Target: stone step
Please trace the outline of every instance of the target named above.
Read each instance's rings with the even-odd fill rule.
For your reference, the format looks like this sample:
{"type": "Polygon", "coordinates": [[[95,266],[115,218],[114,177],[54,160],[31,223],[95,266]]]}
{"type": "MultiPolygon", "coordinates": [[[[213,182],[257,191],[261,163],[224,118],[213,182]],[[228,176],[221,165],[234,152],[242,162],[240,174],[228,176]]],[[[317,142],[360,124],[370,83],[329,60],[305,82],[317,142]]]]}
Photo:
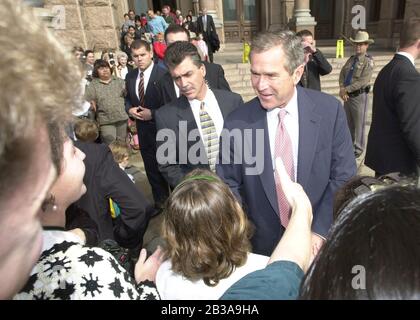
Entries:
{"type": "Polygon", "coordinates": [[[252,87],[253,86],[248,86],[250,87],[246,87],[232,88],[232,91],[238,94],[243,95],[254,95],[255,97],[255,93],[252,87]]]}
{"type": "Polygon", "coordinates": [[[234,82],[241,81],[250,81],[251,79],[251,75],[249,74],[225,74],[226,78],[230,84],[234,82]]]}
{"type": "MultiPolygon", "coordinates": [[[[239,69],[241,70],[250,68],[250,64],[248,63],[243,64],[241,63],[227,63],[222,65],[225,71],[231,70],[235,70],[239,69]]],[[[344,64],[348,59],[349,58],[344,58],[346,59],[328,59],[333,68],[333,72],[339,72],[344,64]]],[[[375,67],[379,67],[381,68],[387,64],[392,58],[394,56],[388,55],[390,56],[382,56],[374,57],[375,67]]],[[[420,66],[420,59],[416,59],[416,65],[420,66]]]]}
{"type": "Polygon", "coordinates": [[[247,87],[251,88],[252,86],[251,82],[249,81],[236,81],[230,82],[229,80],[229,84],[232,90],[236,89],[237,88],[247,88],[247,87]]]}

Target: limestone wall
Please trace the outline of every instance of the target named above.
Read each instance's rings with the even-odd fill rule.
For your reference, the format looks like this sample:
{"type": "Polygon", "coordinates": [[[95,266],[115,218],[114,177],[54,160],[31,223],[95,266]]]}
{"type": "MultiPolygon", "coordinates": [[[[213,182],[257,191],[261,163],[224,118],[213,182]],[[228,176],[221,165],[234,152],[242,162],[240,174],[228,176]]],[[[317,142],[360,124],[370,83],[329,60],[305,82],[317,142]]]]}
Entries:
{"type": "Polygon", "coordinates": [[[55,29],[55,34],[65,43],[70,46],[78,45],[86,49],[92,49],[95,51],[99,51],[110,48],[115,50],[119,45],[119,38],[120,28],[123,22],[123,15],[128,9],[127,0],[44,0],[44,7],[54,10],[61,7],[64,8],[65,18],[63,24],[55,29]]]}

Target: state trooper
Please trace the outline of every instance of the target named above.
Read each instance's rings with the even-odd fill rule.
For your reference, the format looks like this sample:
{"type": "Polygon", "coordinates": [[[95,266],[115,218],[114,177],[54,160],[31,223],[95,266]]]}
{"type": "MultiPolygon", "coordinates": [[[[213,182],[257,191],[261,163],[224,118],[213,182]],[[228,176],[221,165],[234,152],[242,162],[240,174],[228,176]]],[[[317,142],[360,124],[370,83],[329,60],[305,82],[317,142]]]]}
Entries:
{"type": "Polygon", "coordinates": [[[370,83],[374,68],[374,62],[372,56],[367,54],[367,50],[370,44],[374,43],[374,40],[370,39],[367,32],[358,30],[355,39],[349,38],[355,48],[355,54],[350,57],[341,69],[339,80],[340,92],[340,96],[344,102],[344,107],[346,114],[349,127],[353,141],[355,157],[358,158],[363,154],[365,147],[365,123],[367,114],[368,100],[368,94],[370,90],[370,83]]]}

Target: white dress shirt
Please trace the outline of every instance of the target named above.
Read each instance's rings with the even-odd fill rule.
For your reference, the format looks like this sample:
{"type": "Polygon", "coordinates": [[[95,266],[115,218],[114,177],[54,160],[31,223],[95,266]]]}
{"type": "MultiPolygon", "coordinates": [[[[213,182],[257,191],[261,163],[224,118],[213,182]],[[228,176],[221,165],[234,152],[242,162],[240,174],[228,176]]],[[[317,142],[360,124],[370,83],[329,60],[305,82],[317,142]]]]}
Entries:
{"type": "MultiPolygon", "coordinates": [[[[143,72],[144,74],[144,93],[146,96],[146,91],[151,75],[153,69],[154,63],[152,62],[148,68],[143,72]]],[[[136,88],[136,94],[140,101],[138,86],[139,88],[140,78],[140,74],[141,72],[139,68],[138,72],[138,76],[136,81],[136,85],[135,90],[136,88]]],[[[146,107],[148,106],[144,106],[142,107],[146,107]]]]}
{"type": "MultiPolygon", "coordinates": [[[[209,115],[212,119],[215,125],[217,135],[218,135],[219,139],[223,128],[224,122],[223,116],[216,98],[213,92],[207,87],[207,92],[204,101],[205,105],[205,109],[209,115]]],[[[200,111],[201,101],[196,99],[189,101],[196,123],[200,133],[201,139],[203,136],[200,119],[200,111]]]]}
{"type": "Polygon", "coordinates": [[[404,56],[408,58],[415,67],[415,61],[414,57],[410,54],[406,52],[399,51],[399,52],[396,53],[396,54],[404,56]]]}
{"type": "MultiPolygon", "coordinates": [[[[286,115],[284,119],[284,124],[289,135],[291,140],[293,153],[294,173],[296,182],[297,178],[298,153],[299,147],[299,116],[297,98],[297,91],[295,87],[293,96],[285,108],[286,112],[286,115]]],[[[278,117],[280,110],[279,108],[275,108],[267,112],[267,122],[270,144],[270,149],[272,160],[273,166],[273,170],[275,170],[275,142],[276,134],[279,122],[279,117],[278,117]]]]}
{"type": "Polygon", "coordinates": [[[174,88],[176,93],[176,97],[179,98],[180,96],[180,90],[178,86],[176,84],[174,80],[173,82],[174,88]]]}
{"type": "Polygon", "coordinates": [[[207,32],[207,15],[204,15],[202,21],[203,19],[203,26],[204,32],[207,32]]]}

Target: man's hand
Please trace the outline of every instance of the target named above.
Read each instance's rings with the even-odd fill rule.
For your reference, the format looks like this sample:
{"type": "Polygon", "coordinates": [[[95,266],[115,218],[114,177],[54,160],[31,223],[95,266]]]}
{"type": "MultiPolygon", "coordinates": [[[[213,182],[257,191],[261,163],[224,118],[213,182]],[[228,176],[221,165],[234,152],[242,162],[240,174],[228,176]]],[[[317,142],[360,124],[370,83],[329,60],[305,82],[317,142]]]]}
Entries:
{"type": "Polygon", "coordinates": [[[144,107],[139,107],[140,113],[139,111],[140,119],[140,120],[144,121],[148,121],[152,120],[152,115],[151,110],[144,107]]]}
{"type": "Polygon", "coordinates": [[[345,88],[340,88],[340,90],[339,94],[341,98],[344,102],[347,102],[349,98],[348,93],[347,93],[345,88]]]}
{"type": "Polygon", "coordinates": [[[134,269],[136,284],[147,280],[155,282],[156,278],[156,274],[160,266],[164,260],[164,255],[159,245],[155,252],[146,260],[147,256],[147,252],[146,249],[142,249],[140,253],[138,261],[135,266],[135,271],[134,269]]]}
{"type": "Polygon", "coordinates": [[[138,119],[136,120],[141,120],[141,117],[140,112],[137,111],[140,110],[136,107],[134,107],[129,109],[129,115],[133,118],[138,119]]]}
{"type": "Polygon", "coordinates": [[[312,43],[307,41],[303,41],[303,46],[309,53],[314,54],[317,50],[315,46],[315,41],[312,43]]]}

